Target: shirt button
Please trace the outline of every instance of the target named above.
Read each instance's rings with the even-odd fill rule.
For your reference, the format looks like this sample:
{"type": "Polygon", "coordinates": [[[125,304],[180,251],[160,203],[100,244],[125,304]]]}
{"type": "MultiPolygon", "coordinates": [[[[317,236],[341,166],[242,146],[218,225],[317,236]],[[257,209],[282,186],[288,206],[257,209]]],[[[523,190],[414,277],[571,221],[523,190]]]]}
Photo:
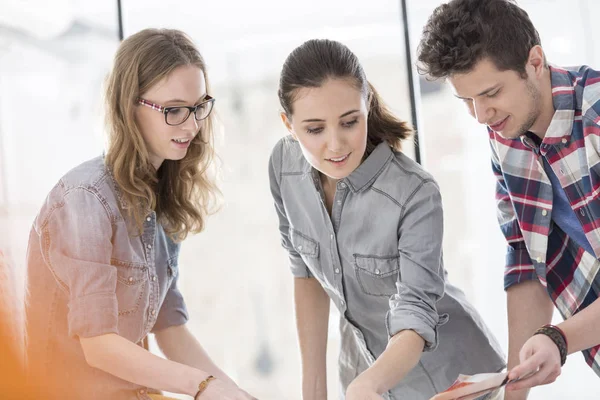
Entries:
{"type": "Polygon", "coordinates": [[[565,138],[564,138],[560,141],[564,144],[568,143],[567,142],[567,139],[565,138]]]}
{"type": "Polygon", "coordinates": [[[156,282],[157,281],[157,277],[156,276],[152,276],[152,281],[156,282]]]}
{"type": "Polygon", "coordinates": [[[543,209],[545,210],[542,210],[542,215],[545,216],[547,215],[547,210],[543,209]]]}
{"type": "Polygon", "coordinates": [[[299,249],[301,251],[303,248],[302,244],[301,246],[300,244],[298,247],[298,251],[299,249]]]}
{"type": "Polygon", "coordinates": [[[134,278],[130,276],[128,279],[128,280],[131,284],[134,280],[134,278]]]}
{"type": "Polygon", "coordinates": [[[334,235],[332,233],[330,236],[331,241],[332,240],[334,239],[334,235]]]}
{"type": "Polygon", "coordinates": [[[139,393],[143,395],[144,393],[145,395],[145,390],[143,389],[141,389],[140,388],[139,393]]]}
{"type": "Polygon", "coordinates": [[[343,204],[342,203],[342,200],[338,200],[337,203],[339,205],[343,204]]]}
{"type": "Polygon", "coordinates": [[[149,223],[151,221],[151,217],[147,217],[146,221],[147,220],[149,223]]]}
{"type": "Polygon", "coordinates": [[[338,187],[342,189],[346,188],[346,184],[343,182],[339,183],[338,187]]]}
{"type": "Polygon", "coordinates": [[[336,274],[339,274],[340,272],[339,268],[336,268],[335,271],[336,274]]]}
{"type": "Polygon", "coordinates": [[[150,313],[151,313],[152,316],[155,316],[156,314],[156,312],[153,308],[150,313]]]}
{"type": "Polygon", "coordinates": [[[152,247],[151,243],[150,245],[149,243],[147,246],[148,249],[151,249],[152,247]]]}
{"type": "Polygon", "coordinates": [[[340,303],[341,306],[344,306],[345,305],[345,301],[343,300],[341,300],[340,303]]]}
{"type": "Polygon", "coordinates": [[[381,272],[379,269],[376,269],[375,272],[378,276],[381,272]]]}
{"type": "Polygon", "coordinates": [[[583,216],[585,216],[585,211],[582,209],[580,209],[580,214],[583,216]]]}
{"type": "Polygon", "coordinates": [[[540,263],[542,262],[542,258],[541,257],[537,257],[536,260],[539,264],[540,263]]]}

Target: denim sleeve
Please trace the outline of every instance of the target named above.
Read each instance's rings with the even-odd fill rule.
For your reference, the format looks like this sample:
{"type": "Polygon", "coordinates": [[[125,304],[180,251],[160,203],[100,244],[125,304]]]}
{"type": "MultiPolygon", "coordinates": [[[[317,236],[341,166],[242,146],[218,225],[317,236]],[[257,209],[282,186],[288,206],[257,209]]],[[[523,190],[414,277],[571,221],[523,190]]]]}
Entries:
{"type": "MultiPolygon", "coordinates": [[[[183,297],[178,287],[179,273],[177,268],[172,269],[177,272],[174,276],[158,315],[157,320],[152,330],[153,333],[172,326],[177,326],[185,324],[189,319],[187,308],[183,297]]],[[[173,268],[170,265],[169,268],[173,268]]]]}
{"type": "Polygon", "coordinates": [[[281,179],[281,171],[283,147],[285,142],[282,140],[276,146],[270,158],[269,165],[270,188],[279,222],[279,227],[282,245],[288,252],[291,271],[294,276],[300,278],[308,278],[313,276],[299,254],[294,250],[289,237],[289,228],[290,228],[282,198],[280,189],[281,179]]]}
{"type": "Polygon", "coordinates": [[[116,292],[117,278],[117,270],[110,262],[112,251],[112,218],[110,210],[95,192],[84,188],[77,188],[66,192],[62,201],[55,205],[52,210],[36,228],[41,237],[43,257],[58,283],[68,295],[68,332],[71,337],[91,337],[109,333],[118,333],[118,308],[116,292]]]}
{"type": "Polygon", "coordinates": [[[387,326],[389,335],[392,336],[403,330],[413,330],[425,340],[425,351],[434,351],[438,344],[437,331],[438,325],[443,322],[437,312],[436,303],[443,296],[445,289],[445,283],[442,256],[443,219],[441,196],[437,184],[430,180],[423,182],[411,195],[404,206],[398,232],[399,241],[398,246],[400,257],[400,278],[397,284],[397,293],[390,298],[390,310],[387,315],[387,326]]]}

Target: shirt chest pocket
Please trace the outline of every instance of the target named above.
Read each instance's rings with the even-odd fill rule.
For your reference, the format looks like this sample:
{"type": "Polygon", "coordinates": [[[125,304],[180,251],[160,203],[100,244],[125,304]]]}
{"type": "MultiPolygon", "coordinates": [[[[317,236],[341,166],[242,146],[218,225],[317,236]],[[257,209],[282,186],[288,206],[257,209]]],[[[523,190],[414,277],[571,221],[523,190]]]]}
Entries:
{"type": "Polygon", "coordinates": [[[400,280],[399,263],[399,256],[378,256],[354,254],[354,260],[355,274],[359,285],[365,294],[377,296],[390,296],[397,293],[396,283],[400,280]]]}
{"type": "Polygon", "coordinates": [[[110,263],[117,268],[117,285],[116,292],[118,303],[118,312],[119,316],[129,315],[137,312],[141,305],[147,301],[149,293],[148,268],[143,264],[122,261],[113,259],[110,263]]]}
{"type": "Polygon", "coordinates": [[[290,237],[293,248],[302,258],[312,273],[318,272],[320,275],[319,254],[319,246],[318,242],[314,240],[294,229],[290,227],[290,237]]]}

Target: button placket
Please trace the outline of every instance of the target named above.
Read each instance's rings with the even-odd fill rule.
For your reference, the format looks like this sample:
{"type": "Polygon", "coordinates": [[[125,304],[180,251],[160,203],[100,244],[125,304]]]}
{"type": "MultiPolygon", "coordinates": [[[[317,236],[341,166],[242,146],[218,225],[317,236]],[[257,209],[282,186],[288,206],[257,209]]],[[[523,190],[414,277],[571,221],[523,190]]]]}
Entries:
{"type": "MultiPolygon", "coordinates": [[[[156,320],[159,292],[159,286],[154,282],[157,282],[155,261],[156,257],[156,252],[154,248],[154,245],[158,227],[155,223],[150,223],[145,225],[144,234],[143,232],[142,240],[145,245],[146,261],[148,267],[147,271],[150,289],[149,292],[149,298],[148,307],[146,312],[145,331],[150,331],[156,320]]],[[[153,219],[153,213],[146,218],[153,219]]]]}

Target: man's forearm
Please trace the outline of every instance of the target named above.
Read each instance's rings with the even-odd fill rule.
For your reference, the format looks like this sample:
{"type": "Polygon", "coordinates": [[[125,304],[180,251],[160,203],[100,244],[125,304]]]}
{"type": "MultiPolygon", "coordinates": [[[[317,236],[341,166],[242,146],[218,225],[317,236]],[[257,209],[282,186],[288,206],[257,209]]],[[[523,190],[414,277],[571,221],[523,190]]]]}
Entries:
{"type": "Polygon", "coordinates": [[[558,325],[563,331],[567,337],[569,354],[587,349],[596,346],[600,343],[600,299],[596,299],[593,303],[586,308],[565,321],[558,325]]]}
{"type": "MultiPolygon", "coordinates": [[[[530,280],[510,287],[507,291],[507,308],[508,318],[509,340],[508,368],[509,370],[519,364],[519,353],[522,347],[528,339],[532,336],[536,329],[551,322],[553,311],[553,304],[546,290],[539,281],[530,280]]],[[[527,397],[528,389],[516,392],[507,392],[505,399],[524,399],[527,397]]]]}

